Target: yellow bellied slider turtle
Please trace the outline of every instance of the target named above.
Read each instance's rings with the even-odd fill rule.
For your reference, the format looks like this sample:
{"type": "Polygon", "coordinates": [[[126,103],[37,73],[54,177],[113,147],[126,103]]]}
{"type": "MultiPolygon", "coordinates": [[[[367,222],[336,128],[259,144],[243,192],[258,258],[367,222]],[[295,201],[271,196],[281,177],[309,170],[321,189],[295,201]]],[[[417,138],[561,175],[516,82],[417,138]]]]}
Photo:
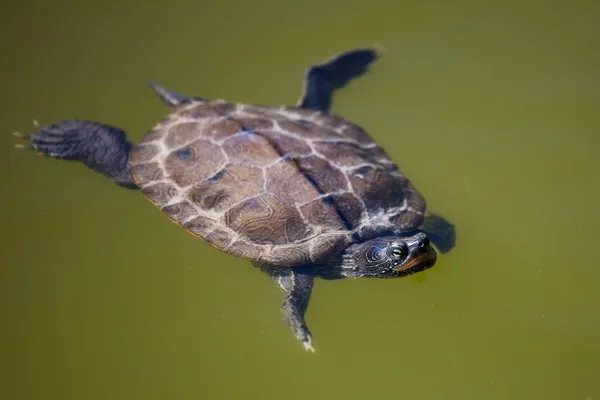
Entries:
{"type": "Polygon", "coordinates": [[[171,219],[195,236],[228,253],[249,260],[273,277],[285,293],[283,308],[286,322],[307,350],[315,351],[304,318],[315,276],[330,279],[349,277],[395,278],[433,266],[437,255],[428,238],[444,252],[454,245],[454,227],[439,216],[429,215],[427,233],[423,230],[425,200],[388,156],[362,128],[329,112],[333,91],[365,72],[378,55],[374,49],[360,49],[347,52],[306,70],[303,94],[296,106],[269,107],[185,97],[153,83],[149,84],[170,108],[170,113],[135,145],[131,144],[122,130],[93,121],[67,120],[49,126],[38,126],[39,130],[31,135],[15,134],[30,143],[18,147],[32,149],[55,158],[78,161],[127,188],[139,189],[171,219]]]}

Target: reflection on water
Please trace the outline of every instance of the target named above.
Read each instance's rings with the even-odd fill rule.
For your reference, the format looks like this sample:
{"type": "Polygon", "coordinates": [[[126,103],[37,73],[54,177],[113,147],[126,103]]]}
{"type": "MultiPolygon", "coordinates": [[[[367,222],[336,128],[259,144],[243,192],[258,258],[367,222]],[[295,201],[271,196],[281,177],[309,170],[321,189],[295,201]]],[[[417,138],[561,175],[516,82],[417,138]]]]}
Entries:
{"type": "Polygon", "coordinates": [[[142,6],[134,2],[60,2],[51,3],[26,1],[3,6],[2,122],[2,205],[3,249],[0,260],[2,397],[11,399],[322,398],[600,399],[597,372],[600,368],[599,271],[594,251],[600,217],[597,206],[600,58],[597,49],[599,7],[594,2],[472,4],[449,2],[404,4],[380,2],[277,2],[271,1],[213,4],[179,1],[142,6]],[[380,43],[387,49],[373,70],[334,97],[334,111],[364,126],[425,195],[430,210],[452,220],[458,231],[457,248],[439,258],[437,267],[406,279],[383,281],[317,281],[307,318],[315,336],[316,355],[304,354],[280,319],[281,295],[271,281],[247,263],[212,249],[169,222],[140,195],[117,187],[79,165],[49,160],[12,149],[11,130],[30,131],[33,117],[47,124],[67,117],[97,120],[123,127],[135,142],[166,110],[142,83],[149,78],[190,95],[271,105],[294,104],[299,95],[304,68],[342,50],[380,43]]]}

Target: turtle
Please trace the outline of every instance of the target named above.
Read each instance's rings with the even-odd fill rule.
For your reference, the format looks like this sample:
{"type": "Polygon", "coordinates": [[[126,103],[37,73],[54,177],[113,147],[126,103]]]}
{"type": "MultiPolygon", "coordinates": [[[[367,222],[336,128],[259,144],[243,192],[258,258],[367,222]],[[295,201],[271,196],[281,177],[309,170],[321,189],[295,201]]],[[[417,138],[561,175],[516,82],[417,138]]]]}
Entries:
{"type": "Polygon", "coordinates": [[[152,82],[146,82],[169,108],[169,112],[133,146],[125,132],[117,127],[89,120],[70,119],[47,125],[36,123],[37,131],[31,134],[13,133],[23,141],[15,147],[33,150],[53,158],[80,162],[126,189],[139,190],[169,218],[191,234],[218,249],[247,260],[271,277],[284,292],[282,308],[285,322],[306,350],[314,352],[313,337],[304,319],[315,279],[368,278],[394,278],[409,275],[431,267],[437,262],[437,250],[444,253],[455,246],[455,227],[436,213],[425,215],[426,203],[423,197],[387,154],[362,127],[330,111],[334,92],[369,70],[372,63],[380,57],[380,48],[351,49],[305,69],[302,94],[296,104],[276,107],[185,96],[152,82]]]}

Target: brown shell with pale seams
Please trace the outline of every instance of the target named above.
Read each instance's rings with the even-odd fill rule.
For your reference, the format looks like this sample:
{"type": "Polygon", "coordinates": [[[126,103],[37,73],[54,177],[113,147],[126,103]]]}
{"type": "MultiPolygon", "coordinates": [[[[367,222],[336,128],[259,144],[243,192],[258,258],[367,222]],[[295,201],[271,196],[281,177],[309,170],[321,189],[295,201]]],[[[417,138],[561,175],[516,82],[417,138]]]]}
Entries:
{"type": "Polygon", "coordinates": [[[425,201],[383,150],[358,126],[337,116],[316,111],[292,107],[275,108],[215,101],[194,101],[176,107],[131,150],[130,161],[131,173],[144,194],[171,219],[193,234],[217,248],[236,256],[277,266],[289,266],[323,262],[352,243],[416,228],[423,220],[425,201]]]}

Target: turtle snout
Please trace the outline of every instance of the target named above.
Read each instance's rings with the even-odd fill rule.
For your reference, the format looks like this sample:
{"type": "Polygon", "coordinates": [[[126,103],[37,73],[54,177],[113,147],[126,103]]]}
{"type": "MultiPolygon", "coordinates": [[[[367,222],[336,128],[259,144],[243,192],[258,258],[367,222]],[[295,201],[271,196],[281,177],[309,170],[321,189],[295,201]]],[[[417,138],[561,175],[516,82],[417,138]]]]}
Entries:
{"type": "Polygon", "coordinates": [[[413,245],[413,254],[417,257],[422,257],[427,260],[428,263],[435,262],[437,256],[436,252],[432,246],[430,240],[426,234],[422,233],[418,233],[413,237],[416,239],[413,245]]]}
{"type": "Polygon", "coordinates": [[[430,246],[430,241],[426,234],[421,234],[420,240],[418,246],[420,250],[427,250],[430,246]]]}
{"type": "Polygon", "coordinates": [[[413,248],[419,249],[420,250],[424,250],[428,249],[430,245],[430,241],[428,237],[425,233],[419,232],[413,236],[413,245],[412,243],[413,248]]]}

